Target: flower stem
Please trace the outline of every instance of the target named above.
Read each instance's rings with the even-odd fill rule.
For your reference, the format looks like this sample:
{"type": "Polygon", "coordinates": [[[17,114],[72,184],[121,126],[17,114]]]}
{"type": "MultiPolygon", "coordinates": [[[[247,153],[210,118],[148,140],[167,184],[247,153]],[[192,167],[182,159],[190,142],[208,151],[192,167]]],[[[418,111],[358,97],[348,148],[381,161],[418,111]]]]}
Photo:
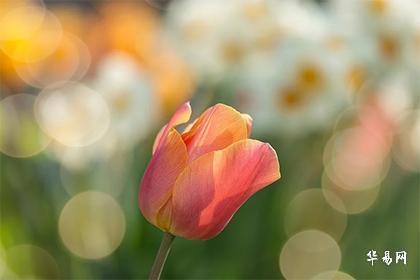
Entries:
{"type": "Polygon", "coordinates": [[[163,239],[162,240],[157,254],[153,265],[150,273],[149,278],[151,280],[159,280],[166,260],[168,255],[171,248],[171,245],[175,237],[175,236],[169,233],[164,233],[163,239]]]}

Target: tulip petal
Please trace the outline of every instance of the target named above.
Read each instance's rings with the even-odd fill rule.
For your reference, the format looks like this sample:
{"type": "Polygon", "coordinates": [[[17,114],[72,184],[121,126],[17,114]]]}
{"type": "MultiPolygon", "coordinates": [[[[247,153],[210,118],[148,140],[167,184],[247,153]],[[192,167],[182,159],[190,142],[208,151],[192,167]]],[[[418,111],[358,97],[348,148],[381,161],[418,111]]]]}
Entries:
{"type": "Polygon", "coordinates": [[[169,132],[171,128],[172,128],[178,125],[188,122],[191,116],[192,110],[189,102],[186,102],[178,108],[168,123],[161,129],[156,138],[153,147],[153,155],[160,145],[162,141],[162,139],[165,139],[169,132]]]}
{"type": "Polygon", "coordinates": [[[152,154],[154,154],[155,153],[162,138],[162,136],[165,131],[167,127],[167,125],[164,125],[160,130],[156,137],[153,145],[152,154]]]}
{"type": "Polygon", "coordinates": [[[247,114],[241,114],[242,118],[246,121],[247,127],[248,137],[250,137],[252,132],[253,122],[253,120],[251,116],[247,114]]]}
{"type": "Polygon", "coordinates": [[[191,108],[189,103],[185,103],[177,110],[167,125],[162,128],[155,141],[153,152],[153,156],[147,168],[140,184],[139,201],[139,205],[143,214],[147,220],[161,228],[168,228],[170,220],[170,203],[168,203],[172,193],[172,189],[179,174],[184,170],[188,163],[188,155],[186,147],[181,136],[173,127],[189,120],[191,113],[191,108]]]}
{"type": "Polygon", "coordinates": [[[186,144],[190,158],[190,162],[204,154],[210,152],[223,149],[236,142],[248,138],[248,118],[244,118],[240,113],[231,107],[223,104],[217,104],[206,111],[196,120],[193,126],[188,128],[182,135],[183,139],[186,144]]]}
{"type": "Polygon", "coordinates": [[[226,149],[205,154],[191,163],[181,174],[177,180],[172,195],[172,218],[170,232],[188,239],[210,239],[222,231],[234,214],[245,201],[256,192],[280,178],[279,164],[275,150],[268,144],[248,139],[233,144],[226,149]]]}
{"type": "Polygon", "coordinates": [[[195,119],[194,121],[187,125],[182,134],[185,134],[191,131],[191,130],[195,125],[199,119],[195,119]]]}
{"type": "Polygon", "coordinates": [[[171,129],[168,135],[154,155],[147,168],[140,184],[139,201],[139,205],[142,212],[148,221],[158,226],[158,219],[159,213],[170,197],[171,197],[172,189],[178,176],[186,167],[188,163],[188,154],[184,143],[182,140],[181,136],[175,129],[171,129]]]}

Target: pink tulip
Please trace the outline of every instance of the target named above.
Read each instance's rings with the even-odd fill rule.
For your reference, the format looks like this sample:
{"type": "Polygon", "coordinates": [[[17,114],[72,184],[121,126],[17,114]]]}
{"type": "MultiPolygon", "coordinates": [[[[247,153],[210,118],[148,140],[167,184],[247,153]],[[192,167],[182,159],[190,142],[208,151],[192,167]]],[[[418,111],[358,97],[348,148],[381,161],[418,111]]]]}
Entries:
{"type": "Polygon", "coordinates": [[[180,236],[189,239],[211,239],[221,232],[241,205],[256,192],[267,186],[280,178],[279,164],[276,152],[269,144],[255,140],[249,139],[252,127],[252,118],[248,115],[240,113],[231,107],[221,104],[211,107],[181,133],[176,130],[175,126],[188,122],[191,115],[191,108],[189,103],[184,103],[175,113],[167,125],[162,128],[155,141],[152,158],[140,184],[139,201],[140,209],[147,220],[162,230],[176,236],[180,236]]]}

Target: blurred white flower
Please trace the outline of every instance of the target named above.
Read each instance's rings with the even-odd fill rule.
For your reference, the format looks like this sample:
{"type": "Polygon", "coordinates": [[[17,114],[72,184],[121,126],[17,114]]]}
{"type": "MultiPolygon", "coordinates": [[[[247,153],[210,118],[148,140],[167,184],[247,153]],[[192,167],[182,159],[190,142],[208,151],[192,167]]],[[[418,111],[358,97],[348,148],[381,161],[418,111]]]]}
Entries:
{"type": "Polygon", "coordinates": [[[205,1],[184,0],[182,1],[174,1],[169,11],[168,20],[168,33],[195,69],[198,77],[207,79],[224,80],[228,78],[237,78],[241,76],[244,69],[255,63],[264,63],[258,60],[270,61],[272,55],[276,53],[278,46],[291,38],[298,40],[304,40],[318,38],[325,35],[326,23],[321,15],[321,11],[314,6],[292,1],[265,1],[261,0],[205,1]]]}
{"type": "Polygon", "coordinates": [[[97,92],[91,88],[81,83],[71,82],[59,82],[43,89],[37,97],[34,105],[35,115],[37,120],[44,132],[56,141],[66,146],[73,147],[80,147],[89,145],[99,140],[107,132],[110,122],[110,112],[107,104],[102,96],[97,92]]]}
{"type": "Polygon", "coordinates": [[[111,116],[111,123],[108,133],[105,137],[114,138],[119,149],[129,149],[148,133],[157,115],[157,110],[153,95],[151,84],[134,59],[128,55],[121,53],[113,53],[109,55],[99,64],[96,77],[92,82],[92,87],[103,96],[108,105],[111,116]]]}
{"type": "Polygon", "coordinates": [[[375,65],[377,71],[382,74],[387,72],[406,67],[412,67],[413,52],[412,48],[414,35],[415,25],[420,7],[420,2],[409,0],[355,0],[351,1],[341,0],[331,1],[332,17],[338,18],[338,23],[344,32],[352,33],[354,44],[365,50],[372,61],[375,65]]]}
{"type": "Polygon", "coordinates": [[[418,141],[420,137],[420,110],[416,110],[408,111],[403,115],[402,120],[396,134],[396,142],[393,148],[393,157],[396,162],[404,169],[415,172],[420,172],[420,142],[418,141]]]}
{"type": "MultiPolygon", "coordinates": [[[[234,13],[231,1],[216,0],[212,1],[204,1],[185,0],[181,1],[174,1],[169,9],[168,20],[168,34],[174,39],[175,43],[184,54],[200,76],[200,73],[212,76],[217,76],[224,70],[223,55],[220,50],[220,45],[223,44],[222,37],[232,33],[236,21],[231,19],[234,13]]],[[[226,46],[225,55],[228,59],[234,59],[240,55],[239,46],[232,46],[226,46]]],[[[240,35],[239,32],[234,32],[233,35],[240,35]]]]}
{"type": "Polygon", "coordinates": [[[374,92],[379,104],[388,115],[389,118],[393,121],[394,125],[399,126],[403,120],[403,116],[404,116],[406,112],[412,110],[415,106],[412,86],[407,71],[402,71],[385,77],[383,82],[378,85],[374,92]]]}
{"type": "Polygon", "coordinates": [[[79,147],[72,147],[63,145],[57,142],[52,143],[48,148],[46,155],[52,159],[58,161],[65,169],[72,170],[83,170],[91,166],[95,163],[105,162],[109,161],[115,152],[116,143],[114,138],[106,137],[106,136],[93,143],[87,146],[79,147]]]}
{"type": "Polygon", "coordinates": [[[152,89],[147,78],[133,59],[128,55],[121,53],[112,53],[103,59],[98,66],[96,76],[89,84],[94,91],[102,97],[109,111],[110,119],[109,127],[101,137],[89,145],[82,147],[69,147],[55,142],[51,147],[52,154],[66,167],[72,169],[82,169],[87,167],[93,162],[98,162],[107,160],[117,154],[123,153],[128,151],[136,145],[141,139],[147,135],[157,115],[157,110],[152,94],[152,89]]]}
{"type": "Polygon", "coordinates": [[[348,87],[342,83],[341,72],[337,71],[338,62],[340,58],[326,52],[318,42],[307,42],[303,44],[290,41],[283,44],[277,56],[273,57],[272,67],[256,68],[249,72],[249,76],[242,81],[238,99],[239,106],[243,107],[245,111],[249,111],[257,124],[255,128],[267,132],[273,132],[273,127],[278,131],[294,134],[299,134],[324,128],[330,125],[339,111],[349,102],[348,87]]]}
{"type": "MultiPolygon", "coordinates": [[[[245,110],[253,113],[258,124],[255,128],[265,131],[272,131],[273,126],[284,132],[293,133],[302,133],[327,127],[333,122],[336,114],[353,100],[357,101],[364,95],[373,93],[386,78],[394,77],[404,69],[409,69],[408,76],[415,78],[420,60],[412,59],[417,55],[420,59],[420,23],[415,13],[419,6],[419,1],[403,0],[344,0],[330,1],[323,10],[320,5],[307,1],[265,1],[259,0],[205,1],[184,0],[173,2],[168,15],[168,31],[194,67],[196,75],[203,81],[229,82],[230,88],[238,92],[237,103],[245,110]]],[[[393,100],[391,89],[383,92],[385,100],[393,100]]]]}
{"type": "Polygon", "coordinates": [[[321,39],[327,35],[328,27],[328,18],[318,5],[310,2],[287,0],[284,1],[278,1],[274,16],[277,23],[285,35],[284,39],[293,38],[299,39],[305,41],[309,40],[312,41],[321,39]]]}

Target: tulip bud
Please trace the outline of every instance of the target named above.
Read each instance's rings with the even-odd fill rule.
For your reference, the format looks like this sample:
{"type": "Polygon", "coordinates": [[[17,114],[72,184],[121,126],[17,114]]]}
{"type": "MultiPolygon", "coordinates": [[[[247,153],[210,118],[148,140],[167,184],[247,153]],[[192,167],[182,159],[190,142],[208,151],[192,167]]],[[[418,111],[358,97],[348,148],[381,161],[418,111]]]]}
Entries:
{"type": "Polygon", "coordinates": [[[191,114],[191,108],[189,103],[184,103],[175,113],[167,125],[162,128],[155,141],[152,158],[140,184],[139,201],[140,209],[147,220],[162,230],[171,234],[189,239],[211,239],[221,232],[241,205],[256,192],[272,183],[280,178],[279,164],[276,152],[269,144],[255,140],[249,139],[252,128],[252,118],[248,115],[240,113],[231,107],[221,104],[211,107],[181,133],[176,130],[175,126],[189,121],[191,114]]]}

